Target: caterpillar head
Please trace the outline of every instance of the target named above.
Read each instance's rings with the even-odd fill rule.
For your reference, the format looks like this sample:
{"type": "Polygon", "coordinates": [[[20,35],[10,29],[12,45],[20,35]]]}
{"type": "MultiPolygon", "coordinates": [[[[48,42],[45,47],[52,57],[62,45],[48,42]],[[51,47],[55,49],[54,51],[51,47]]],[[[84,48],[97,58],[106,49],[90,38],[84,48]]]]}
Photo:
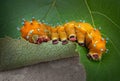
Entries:
{"type": "Polygon", "coordinates": [[[97,30],[92,30],[91,33],[87,34],[86,38],[87,36],[87,39],[86,40],[89,51],[88,55],[87,56],[92,59],[95,60],[100,60],[103,54],[106,50],[106,41],[103,37],[102,39],[101,33],[97,30]]]}
{"type": "Polygon", "coordinates": [[[89,52],[87,56],[91,59],[95,60],[98,61],[96,60],[101,60],[101,58],[103,54],[106,50],[106,40],[99,39],[101,40],[95,41],[93,40],[91,44],[90,44],[88,48],[89,48],[89,52]]]}

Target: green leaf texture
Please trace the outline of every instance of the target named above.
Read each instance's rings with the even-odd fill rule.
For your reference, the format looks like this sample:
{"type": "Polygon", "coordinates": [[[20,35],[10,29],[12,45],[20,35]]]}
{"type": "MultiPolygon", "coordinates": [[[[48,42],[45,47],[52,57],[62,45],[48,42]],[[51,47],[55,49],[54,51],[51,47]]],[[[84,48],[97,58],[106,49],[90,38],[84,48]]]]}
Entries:
{"type": "MultiPolygon", "coordinates": [[[[119,71],[120,65],[120,55],[119,51],[120,47],[120,42],[119,44],[120,38],[119,39],[120,33],[120,22],[119,24],[120,18],[120,5],[119,7],[120,1],[118,0],[4,0],[6,1],[1,1],[0,6],[0,11],[1,9],[0,16],[0,37],[9,36],[13,38],[17,38],[20,37],[20,32],[16,30],[16,26],[21,27],[22,18],[26,18],[25,19],[30,21],[33,16],[40,21],[53,26],[60,24],[64,24],[67,21],[74,21],[72,20],[79,21],[85,21],[92,24],[94,28],[98,28],[102,29],[100,30],[103,36],[104,37],[108,39],[107,47],[109,51],[105,54],[100,62],[94,62],[87,59],[86,56],[87,50],[79,46],[77,46],[77,51],[79,52],[81,61],[85,67],[87,74],[87,81],[119,81],[120,69],[119,71]]],[[[57,51],[55,53],[61,52],[66,54],[67,55],[71,55],[75,49],[74,44],[70,44],[73,45],[69,49],[73,48],[72,49],[72,53],[68,52],[67,48],[61,51],[57,50],[63,47],[63,46],[59,44],[55,47],[50,44],[45,44],[48,49],[46,50],[49,51],[54,55],[49,57],[51,58],[58,58],[57,53],[56,55],[53,53],[56,47],[57,51]]],[[[32,46],[31,49],[38,50],[37,53],[39,52],[43,54],[46,49],[41,50],[43,46],[35,46],[31,44],[30,46],[32,46]],[[41,49],[39,48],[37,47],[41,47],[41,49]]],[[[13,48],[17,50],[19,50],[14,46],[18,43],[11,42],[15,44],[13,46],[10,43],[11,47],[8,51],[13,51],[13,48]]],[[[10,42],[6,41],[5,44],[0,44],[1,49],[0,50],[1,52],[3,50],[2,47],[7,46],[10,42]]],[[[22,56],[21,60],[14,62],[16,66],[20,65],[16,63],[21,63],[25,60],[22,56]]],[[[13,56],[7,56],[3,57],[2,55],[1,59],[9,59],[13,56]]],[[[28,51],[24,50],[27,49],[27,46],[22,52],[23,53],[28,51]]],[[[32,55],[34,59],[36,56],[32,55]]],[[[20,57],[18,56],[14,56],[18,58],[20,57]]],[[[36,52],[33,54],[37,55],[36,52]]],[[[6,63],[5,61],[1,63],[6,63]]],[[[36,58],[36,62],[38,62],[37,60],[36,58]]],[[[3,66],[4,68],[7,66],[3,66]]],[[[21,40],[16,40],[19,41],[21,40]]],[[[27,44],[29,43],[24,43],[27,44]]],[[[29,58],[29,53],[28,56],[29,58]]]]}
{"type": "Polygon", "coordinates": [[[0,43],[1,47],[0,48],[1,52],[0,63],[0,70],[5,70],[12,69],[28,65],[35,64],[41,62],[43,62],[55,60],[62,58],[66,58],[75,56],[79,56],[78,55],[75,51],[76,46],[75,43],[70,42],[66,45],[62,45],[62,43],[60,43],[57,45],[53,45],[51,41],[50,41],[47,43],[43,43],[40,45],[32,44],[23,39],[13,39],[9,37],[5,37],[7,38],[2,38],[0,39],[0,43]]]}

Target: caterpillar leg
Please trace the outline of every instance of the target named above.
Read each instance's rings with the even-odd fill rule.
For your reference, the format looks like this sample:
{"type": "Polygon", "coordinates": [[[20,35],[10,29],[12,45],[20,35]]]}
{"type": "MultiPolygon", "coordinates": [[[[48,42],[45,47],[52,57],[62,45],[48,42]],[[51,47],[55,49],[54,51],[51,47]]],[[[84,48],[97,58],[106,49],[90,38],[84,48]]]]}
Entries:
{"type": "Polygon", "coordinates": [[[59,29],[55,28],[51,28],[51,36],[52,42],[53,44],[57,44],[59,40],[59,35],[57,30],[59,29]]]}
{"type": "Polygon", "coordinates": [[[85,46],[85,40],[86,32],[78,26],[75,27],[76,31],[77,41],[79,45],[84,46],[85,46]]]}
{"type": "Polygon", "coordinates": [[[72,41],[76,41],[76,37],[75,28],[75,22],[74,21],[72,22],[67,23],[64,25],[65,29],[65,30],[67,34],[69,40],[72,41]]]}
{"type": "Polygon", "coordinates": [[[67,39],[67,35],[63,26],[58,26],[58,32],[60,39],[61,40],[63,45],[68,43],[67,39]]]}

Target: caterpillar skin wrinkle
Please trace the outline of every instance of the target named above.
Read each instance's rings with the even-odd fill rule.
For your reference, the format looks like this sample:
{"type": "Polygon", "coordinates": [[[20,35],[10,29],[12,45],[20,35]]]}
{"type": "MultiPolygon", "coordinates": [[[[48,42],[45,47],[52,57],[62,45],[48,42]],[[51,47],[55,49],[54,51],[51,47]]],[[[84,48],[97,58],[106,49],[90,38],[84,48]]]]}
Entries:
{"type": "Polygon", "coordinates": [[[33,18],[31,24],[30,22],[25,20],[24,23],[23,27],[21,27],[20,31],[23,38],[31,43],[40,44],[43,42],[47,42],[51,40],[52,40],[53,45],[54,44],[58,44],[60,40],[64,46],[66,43],[67,45],[68,41],[77,42],[79,45],[84,46],[89,50],[88,55],[87,53],[88,58],[98,61],[96,60],[100,60],[103,54],[106,50],[106,40],[102,37],[100,32],[99,30],[92,27],[89,23],[79,22],[72,21],[55,27],[49,26],[34,19],[33,18]]]}

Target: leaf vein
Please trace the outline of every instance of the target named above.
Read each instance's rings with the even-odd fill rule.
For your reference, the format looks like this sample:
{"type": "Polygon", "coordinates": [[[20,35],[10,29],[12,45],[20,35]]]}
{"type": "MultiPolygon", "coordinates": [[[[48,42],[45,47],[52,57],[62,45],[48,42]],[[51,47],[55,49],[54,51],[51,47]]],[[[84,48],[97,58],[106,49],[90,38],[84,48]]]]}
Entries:
{"type": "MultiPolygon", "coordinates": [[[[90,13],[97,14],[98,14],[105,17],[106,18],[111,22],[120,30],[120,26],[116,23],[109,17],[103,13],[97,11],[93,11],[90,13]]],[[[120,31],[119,30],[119,32],[120,32],[120,31]]]]}
{"type": "Polygon", "coordinates": [[[96,27],[94,21],[93,17],[92,12],[88,4],[87,0],[84,0],[86,6],[90,14],[93,26],[94,27],[96,27]]]}
{"type": "Polygon", "coordinates": [[[43,19],[42,17],[41,20],[45,19],[48,15],[52,7],[54,7],[54,6],[56,2],[56,0],[53,0],[52,3],[51,5],[50,3],[50,6],[48,10],[44,16],[43,15],[43,19]]]}

